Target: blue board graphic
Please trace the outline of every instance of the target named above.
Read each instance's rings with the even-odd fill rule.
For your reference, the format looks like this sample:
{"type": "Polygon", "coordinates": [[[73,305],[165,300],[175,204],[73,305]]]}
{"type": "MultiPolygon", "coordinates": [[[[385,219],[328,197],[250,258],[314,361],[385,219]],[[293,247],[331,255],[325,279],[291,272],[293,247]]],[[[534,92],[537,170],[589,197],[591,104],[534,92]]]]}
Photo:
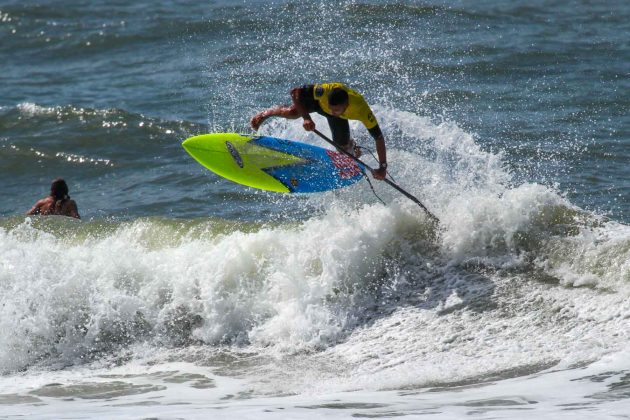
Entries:
{"type": "Polygon", "coordinates": [[[344,154],[335,150],[330,150],[309,144],[266,136],[247,136],[234,133],[215,133],[191,137],[183,142],[183,147],[203,166],[228,179],[251,187],[279,192],[302,193],[322,192],[351,185],[363,178],[363,166],[344,154]]]}

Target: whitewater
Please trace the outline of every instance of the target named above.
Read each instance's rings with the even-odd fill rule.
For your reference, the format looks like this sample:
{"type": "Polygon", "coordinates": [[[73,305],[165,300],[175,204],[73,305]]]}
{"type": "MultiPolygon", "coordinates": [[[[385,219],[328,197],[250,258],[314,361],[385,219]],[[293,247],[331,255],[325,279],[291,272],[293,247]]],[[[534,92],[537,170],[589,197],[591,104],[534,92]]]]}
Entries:
{"type": "MultiPolygon", "coordinates": [[[[76,221],[56,218],[16,217],[4,221],[0,233],[1,272],[0,369],[5,377],[0,389],[6,416],[25,414],[54,419],[67,410],[77,410],[89,417],[108,415],[132,418],[150,413],[201,419],[213,408],[224,417],[257,418],[280,411],[293,418],[411,415],[430,413],[437,418],[465,415],[524,418],[529,410],[548,412],[550,417],[583,413],[624,413],[627,361],[630,228],[577,208],[557,191],[535,183],[513,184],[500,155],[482,151],[472,136],[451,122],[435,123],[411,113],[377,108],[386,130],[400,132],[399,139],[417,144],[417,148],[390,152],[396,165],[392,175],[426,202],[442,221],[437,229],[416,205],[379,184],[376,189],[389,204],[379,204],[367,185],[299,199],[292,205],[312,207],[313,215],[297,221],[238,224],[217,218],[182,220],[147,218],[125,221],[76,221]]],[[[263,130],[278,137],[307,138],[298,122],[274,121],[263,130]]]]}

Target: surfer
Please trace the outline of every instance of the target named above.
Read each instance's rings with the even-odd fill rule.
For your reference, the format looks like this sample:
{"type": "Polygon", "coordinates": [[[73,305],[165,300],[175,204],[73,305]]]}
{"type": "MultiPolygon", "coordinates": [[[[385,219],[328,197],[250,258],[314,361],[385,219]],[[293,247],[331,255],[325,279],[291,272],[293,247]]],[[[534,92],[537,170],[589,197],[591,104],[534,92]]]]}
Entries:
{"type": "Polygon", "coordinates": [[[309,113],[316,112],[327,118],[332,133],[333,141],[341,148],[357,157],[360,157],[360,150],[351,138],[348,120],[356,120],[361,121],[375,140],[379,163],[379,168],[371,172],[375,179],[383,180],[386,176],[387,164],[385,140],[372,111],[363,96],[341,83],[323,83],[325,84],[305,85],[291,90],[292,105],[273,107],[258,113],[251,120],[251,124],[254,130],[258,130],[261,124],[269,117],[276,116],[291,119],[303,118],[303,126],[306,131],[315,131],[315,124],[309,113]]]}
{"type": "Polygon", "coordinates": [[[38,201],[27,213],[27,215],[61,215],[80,219],[76,202],[70,198],[67,184],[62,178],[57,178],[52,181],[50,195],[38,201]]]}

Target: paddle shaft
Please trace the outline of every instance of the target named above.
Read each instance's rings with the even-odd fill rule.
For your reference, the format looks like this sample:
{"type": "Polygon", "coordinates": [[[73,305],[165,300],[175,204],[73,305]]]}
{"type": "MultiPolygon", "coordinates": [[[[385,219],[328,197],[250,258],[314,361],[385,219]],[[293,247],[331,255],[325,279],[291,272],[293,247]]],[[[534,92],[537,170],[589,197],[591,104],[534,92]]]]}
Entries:
{"type": "MultiPolygon", "coordinates": [[[[434,215],[414,196],[408,192],[403,189],[395,183],[386,178],[382,180],[388,184],[408,198],[422,208],[427,214],[427,215],[437,223],[439,223],[439,219],[434,215]]],[[[316,129],[312,131],[321,138],[333,146],[342,153],[351,158],[356,162],[359,163],[371,171],[374,171],[371,167],[350,153],[340,147],[330,139],[326,136],[316,129]]]]}

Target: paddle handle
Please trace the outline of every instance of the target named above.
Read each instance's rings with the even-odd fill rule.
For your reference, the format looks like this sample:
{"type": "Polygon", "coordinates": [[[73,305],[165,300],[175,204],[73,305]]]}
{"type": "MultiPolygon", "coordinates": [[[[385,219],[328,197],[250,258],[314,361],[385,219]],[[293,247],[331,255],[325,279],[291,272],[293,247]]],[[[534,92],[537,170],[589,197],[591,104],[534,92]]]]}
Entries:
{"type": "MultiPolygon", "coordinates": [[[[401,193],[422,208],[425,213],[436,223],[439,223],[439,219],[432,213],[414,196],[405,190],[389,179],[386,178],[382,180],[401,193]]],[[[371,171],[374,171],[371,167],[347,151],[343,149],[326,136],[316,129],[312,131],[321,138],[333,146],[342,153],[351,158],[356,162],[359,163],[371,171]]]]}

